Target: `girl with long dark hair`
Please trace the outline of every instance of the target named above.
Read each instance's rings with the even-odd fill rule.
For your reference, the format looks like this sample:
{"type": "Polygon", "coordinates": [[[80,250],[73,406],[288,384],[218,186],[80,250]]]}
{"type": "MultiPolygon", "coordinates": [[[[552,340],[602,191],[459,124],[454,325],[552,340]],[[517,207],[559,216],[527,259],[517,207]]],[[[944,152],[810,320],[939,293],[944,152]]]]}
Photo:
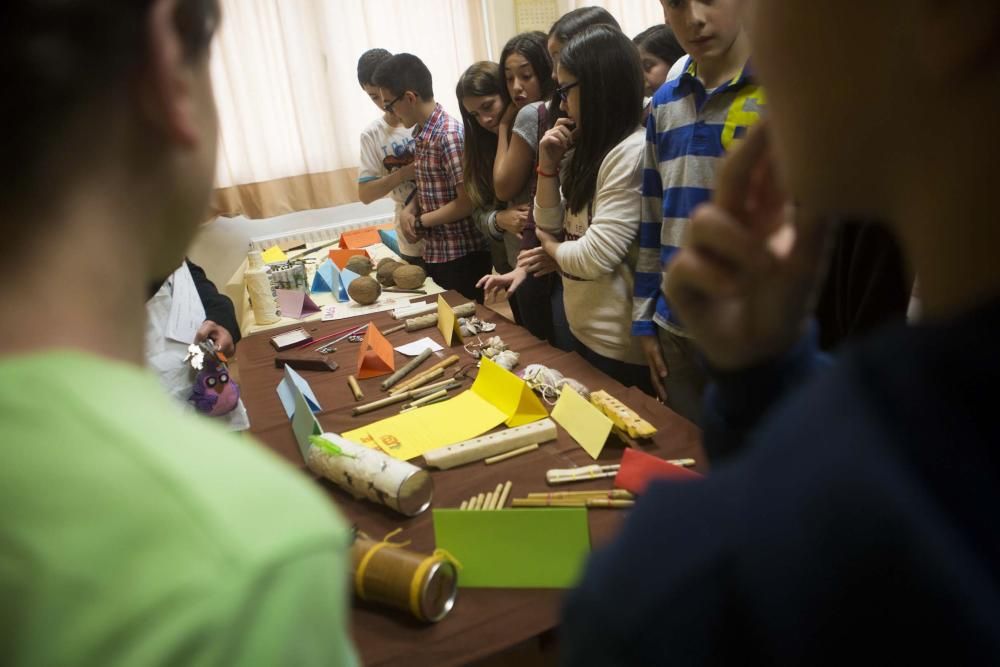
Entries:
{"type": "Polygon", "coordinates": [[[557,262],[563,279],[565,309],[577,351],[598,368],[624,384],[649,389],[649,376],[643,351],[631,335],[634,260],[641,216],[641,191],[644,132],[641,127],[643,80],[637,49],[619,30],[603,24],[585,29],[562,48],[557,73],[561,108],[566,115],[540,141],[537,188],[534,213],[542,249],[557,262]],[[566,241],[559,241],[555,234],[564,232],[566,241]]]}

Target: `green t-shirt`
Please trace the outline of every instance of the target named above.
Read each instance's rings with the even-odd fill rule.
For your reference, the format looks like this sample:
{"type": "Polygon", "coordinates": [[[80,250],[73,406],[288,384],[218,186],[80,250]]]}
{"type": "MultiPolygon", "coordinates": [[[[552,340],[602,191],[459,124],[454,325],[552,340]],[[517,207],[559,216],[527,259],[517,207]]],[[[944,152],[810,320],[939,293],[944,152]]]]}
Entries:
{"type": "Polygon", "coordinates": [[[0,360],[0,659],[3,664],[60,665],[354,665],[357,661],[347,632],[349,531],[328,501],[293,469],[250,440],[231,435],[203,418],[183,414],[146,371],[78,353],[54,352],[0,360]]]}

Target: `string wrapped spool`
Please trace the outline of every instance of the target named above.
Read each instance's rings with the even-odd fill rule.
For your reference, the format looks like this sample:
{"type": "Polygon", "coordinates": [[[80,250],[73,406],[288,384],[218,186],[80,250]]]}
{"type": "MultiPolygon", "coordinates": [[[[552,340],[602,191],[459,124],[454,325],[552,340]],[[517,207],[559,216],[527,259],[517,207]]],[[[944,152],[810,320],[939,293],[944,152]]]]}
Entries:
{"type": "Polygon", "coordinates": [[[416,516],[430,506],[433,494],[433,482],[428,472],[407,462],[392,458],[381,451],[352,442],[336,434],[325,433],[320,436],[309,437],[311,443],[305,458],[307,467],[316,474],[329,480],[357,498],[364,498],[389,507],[406,516],[416,516]]]}
{"type": "Polygon", "coordinates": [[[410,543],[396,543],[387,541],[400,530],[396,530],[379,543],[363,535],[358,535],[352,548],[355,593],[361,599],[401,610],[424,622],[438,622],[452,610],[457,594],[457,572],[454,560],[440,549],[429,555],[404,548],[410,543]]]}

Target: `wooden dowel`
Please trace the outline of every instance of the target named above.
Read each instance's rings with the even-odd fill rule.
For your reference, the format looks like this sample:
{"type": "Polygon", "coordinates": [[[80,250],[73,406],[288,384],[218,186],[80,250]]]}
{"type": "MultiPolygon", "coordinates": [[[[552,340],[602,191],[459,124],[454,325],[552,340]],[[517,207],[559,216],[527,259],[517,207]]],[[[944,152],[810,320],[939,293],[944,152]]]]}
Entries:
{"type": "Polygon", "coordinates": [[[360,401],[365,397],[354,375],[349,375],[347,381],[350,389],[356,401],[360,401]]]}
{"type": "Polygon", "coordinates": [[[512,502],[512,507],[579,507],[613,509],[621,509],[633,507],[636,501],[632,500],[604,499],[552,499],[552,500],[536,498],[515,498],[512,502]]]}
{"type": "Polygon", "coordinates": [[[487,510],[491,510],[494,502],[494,495],[493,491],[489,491],[491,492],[487,492],[483,502],[483,507],[480,509],[487,510]]]}
{"type": "Polygon", "coordinates": [[[561,474],[557,475],[546,473],[546,479],[549,484],[560,484],[581,481],[587,481],[599,479],[612,478],[617,475],[617,471],[608,471],[606,472],[592,472],[581,474],[561,474]]]}
{"type": "Polygon", "coordinates": [[[391,396],[397,393],[405,393],[422,386],[444,375],[444,369],[437,369],[432,371],[428,371],[399,386],[404,388],[395,388],[389,392],[391,396]]]}
{"type": "Polygon", "coordinates": [[[409,392],[405,392],[394,395],[381,399],[353,408],[352,415],[356,416],[370,412],[386,406],[401,402],[408,400],[411,396],[409,392]]]}
{"type": "Polygon", "coordinates": [[[435,392],[427,395],[414,401],[410,404],[410,407],[419,407],[428,403],[433,400],[447,396],[447,390],[443,388],[435,392]]]}
{"type": "Polygon", "coordinates": [[[498,509],[499,502],[504,488],[504,483],[498,483],[493,492],[492,500],[488,508],[490,510],[494,510],[498,509]]]}
{"type": "Polygon", "coordinates": [[[491,457],[485,459],[485,463],[489,465],[509,459],[538,449],[539,445],[536,443],[527,445],[511,451],[491,457]]]}
{"type": "Polygon", "coordinates": [[[496,509],[500,510],[504,508],[507,500],[511,491],[512,483],[509,479],[505,484],[499,501],[498,501],[496,509]]]}
{"type": "Polygon", "coordinates": [[[380,384],[383,391],[388,389],[414,370],[430,357],[433,352],[432,348],[425,348],[421,353],[406,364],[401,368],[397,370],[393,373],[380,384]]]}
{"type": "Polygon", "coordinates": [[[476,497],[476,509],[479,510],[484,509],[485,497],[485,493],[479,493],[476,497]]]}
{"type": "Polygon", "coordinates": [[[429,394],[434,393],[442,389],[450,390],[461,386],[461,383],[451,379],[449,379],[412,389],[407,392],[415,399],[421,398],[429,394]]]}
{"type": "Polygon", "coordinates": [[[441,361],[422,372],[422,373],[395,388],[398,391],[404,391],[418,385],[414,383],[421,379],[425,376],[438,370],[446,368],[451,365],[458,362],[460,359],[459,355],[454,354],[441,361]]]}
{"type": "Polygon", "coordinates": [[[382,332],[383,335],[387,335],[405,329],[405,323],[403,324],[397,325],[383,331],[382,332]]]}
{"type": "Polygon", "coordinates": [[[460,505],[459,510],[463,510],[461,511],[467,510],[469,502],[468,500],[463,500],[460,505]]]}
{"type": "Polygon", "coordinates": [[[610,490],[579,491],[543,492],[533,492],[528,494],[527,498],[552,499],[583,498],[601,498],[616,499],[635,500],[635,495],[625,489],[612,489],[610,490]]]}

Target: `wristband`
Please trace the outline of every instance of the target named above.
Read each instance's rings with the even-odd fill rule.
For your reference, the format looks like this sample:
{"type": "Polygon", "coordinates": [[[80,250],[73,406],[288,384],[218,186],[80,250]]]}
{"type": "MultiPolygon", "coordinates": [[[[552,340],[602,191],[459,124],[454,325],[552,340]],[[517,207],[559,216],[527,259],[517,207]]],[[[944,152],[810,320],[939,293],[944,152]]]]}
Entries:
{"type": "Polygon", "coordinates": [[[547,173],[542,170],[540,165],[536,167],[536,174],[540,176],[551,178],[556,178],[559,172],[558,167],[555,171],[555,173],[547,173]]]}

